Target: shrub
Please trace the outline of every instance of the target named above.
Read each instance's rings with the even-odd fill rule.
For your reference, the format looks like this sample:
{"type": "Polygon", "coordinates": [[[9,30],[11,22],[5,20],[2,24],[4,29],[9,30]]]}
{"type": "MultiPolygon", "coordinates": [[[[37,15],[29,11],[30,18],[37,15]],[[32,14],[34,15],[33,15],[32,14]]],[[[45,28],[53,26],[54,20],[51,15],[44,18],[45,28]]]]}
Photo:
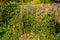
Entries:
{"type": "MultiPolygon", "coordinates": [[[[2,38],[0,38],[2,40],[17,40],[19,38],[17,37],[21,35],[21,32],[22,34],[20,27],[21,29],[21,20],[19,16],[20,16],[20,8],[19,4],[15,3],[16,2],[13,2],[5,4],[0,7],[1,8],[0,11],[1,15],[1,19],[2,19],[0,23],[0,29],[1,29],[0,32],[0,33],[4,32],[4,34],[2,38]],[[6,31],[3,30],[7,29],[6,30],[6,31]],[[17,21],[17,19],[18,19],[18,20],[17,21]],[[1,23],[2,22],[4,23],[1,23]],[[1,28],[2,27],[2,30],[1,28]]],[[[0,34],[0,36],[1,36],[1,35],[0,34]]]]}
{"type": "Polygon", "coordinates": [[[55,36],[55,40],[60,40],[60,33],[59,33],[55,36]]]}

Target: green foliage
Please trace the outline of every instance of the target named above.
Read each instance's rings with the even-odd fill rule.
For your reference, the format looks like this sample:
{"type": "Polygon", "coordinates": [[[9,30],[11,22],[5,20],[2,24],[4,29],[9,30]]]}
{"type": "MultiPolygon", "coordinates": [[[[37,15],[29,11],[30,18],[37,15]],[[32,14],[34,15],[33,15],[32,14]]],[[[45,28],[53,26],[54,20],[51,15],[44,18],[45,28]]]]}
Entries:
{"type": "Polygon", "coordinates": [[[40,2],[40,0],[34,0],[30,3],[35,4],[39,4],[40,2]]]}
{"type": "Polygon", "coordinates": [[[54,40],[60,40],[60,33],[58,33],[55,37],[56,39],[54,40]]]}
{"type": "MultiPolygon", "coordinates": [[[[29,33],[27,34],[33,33],[34,35],[38,35],[39,36],[41,40],[55,40],[55,37],[54,37],[56,34],[56,28],[54,27],[58,27],[56,25],[56,18],[54,17],[56,17],[55,13],[53,9],[51,10],[45,11],[45,7],[36,7],[28,5],[23,6],[21,8],[21,12],[20,12],[22,15],[23,29],[22,27],[23,31],[23,34],[29,33]],[[53,11],[52,12],[52,10],[53,10],[53,11]]],[[[46,9],[47,9],[47,8],[46,7],[46,9]]]]}
{"type": "Polygon", "coordinates": [[[11,2],[9,1],[14,2],[15,1],[16,2],[20,2],[20,0],[1,0],[5,2],[11,2]]]}
{"type": "Polygon", "coordinates": [[[45,0],[44,4],[45,3],[51,3],[51,0],[45,0]]]}
{"type": "Polygon", "coordinates": [[[45,3],[51,3],[51,0],[34,0],[30,3],[34,4],[45,3]]]}
{"type": "Polygon", "coordinates": [[[0,37],[2,33],[3,34],[4,34],[2,38],[0,38],[2,40],[17,40],[18,36],[22,34],[20,33],[22,33],[20,27],[21,29],[21,21],[19,20],[21,20],[19,16],[20,16],[20,8],[19,4],[18,4],[14,2],[10,2],[12,3],[8,3],[0,6],[1,9],[0,10],[1,15],[0,18],[1,16],[0,22],[1,20],[0,25],[0,37]],[[17,19],[18,19],[18,20],[17,21],[17,19]],[[5,30],[6,30],[6,31],[5,32],[5,30]],[[20,32],[19,33],[19,31],[20,31],[20,32]]]}
{"type": "Polygon", "coordinates": [[[55,40],[54,34],[53,36],[52,33],[49,37],[49,40],[55,40]]]}
{"type": "Polygon", "coordinates": [[[2,0],[2,2],[7,3],[12,2],[16,2],[21,4],[24,3],[30,2],[32,0],[2,0]]]}
{"type": "MultiPolygon", "coordinates": [[[[43,7],[41,6],[38,7],[29,5],[30,4],[26,5],[20,5],[14,2],[12,2],[2,5],[0,5],[0,39],[3,40],[18,40],[19,37],[23,34],[32,34],[30,33],[34,34],[35,37],[35,35],[39,36],[40,40],[56,40],[54,39],[59,40],[59,37],[58,36],[54,37],[56,34],[56,26],[57,28],[56,21],[56,17],[55,19],[56,15],[55,16],[56,12],[55,10],[59,10],[57,9],[54,10],[54,6],[52,9],[48,7],[44,6],[43,7]],[[50,11],[50,9],[51,9],[51,10],[50,11]]],[[[35,40],[35,38],[31,39],[34,40],[35,40]]],[[[57,33],[57,35],[58,35],[58,34],[57,33]]]]}
{"type": "Polygon", "coordinates": [[[5,3],[12,2],[16,2],[21,4],[25,3],[23,4],[27,3],[31,3],[30,2],[33,4],[37,4],[44,3],[51,3],[53,1],[51,0],[3,0],[1,1],[5,3]]]}
{"type": "MultiPolygon", "coordinates": [[[[49,12],[45,13],[44,10],[42,14],[41,11],[38,11],[41,9],[33,8],[32,7],[28,5],[29,6],[23,6],[21,9],[22,19],[23,17],[22,21],[23,19],[22,23],[23,21],[23,32],[26,33],[32,33],[36,35],[37,34],[40,36],[41,40],[44,40],[45,35],[46,36],[49,37],[50,34],[55,34],[55,14],[53,12],[49,12]],[[22,10],[23,10],[23,11],[22,12],[22,10]],[[48,19],[47,20],[47,18],[48,18],[48,19]],[[52,30],[52,28],[53,28],[53,29],[52,30]],[[43,38],[44,39],[42,39],[42,38],[43,38]]],[[[41,8],[40,6],[39,8],[41,8]]],[[[47,37],[47,39],[48,39],[48,38],[47,37]]]]}

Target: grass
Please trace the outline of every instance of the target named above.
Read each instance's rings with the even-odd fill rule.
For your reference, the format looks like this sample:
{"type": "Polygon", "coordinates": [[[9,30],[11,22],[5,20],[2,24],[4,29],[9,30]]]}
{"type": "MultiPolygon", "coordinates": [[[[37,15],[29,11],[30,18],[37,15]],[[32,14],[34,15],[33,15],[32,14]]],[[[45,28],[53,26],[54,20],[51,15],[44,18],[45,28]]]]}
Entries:
{"type": "MultiPolygon", "coordinates": [[[[39,19],[41,17],[40,15],[42,14],[43,15],[47,13],[54,13],[55,16],[56,18],[56,20],[58,23],[60,23],[59,19],[60,20],[59,17],[60,15],[59,14],[60,14],[59,10],[60,10],[60,7],[59,6],[60,4],[53,3],[53,4],[36,4],[36,5],[33,5],[33,4],[28,4],[28,5],[21,5],[21,12],[24,9],[27,12],[27,14],[29,14],[29,11],[31,15],[30,16],[31,18],[33,18],[34,14],[36,14],[36,16],[35,16],[36,18],[34,20],[36,20],[36,22],[38,22],[38,24],[41,24],[39,22],[41,20],[39,19]],[[33,14],[33,13],[35,13],[33,14]],[[58,15],[59,15],[59,16],[58,15]]],[[[33,37],[30,37],[31,35],[27,37],[26,37],[28,35],[26,34],[26,36],[25,36],[26,37],[26,40],[40,40],[40,37],[38,37],[37,36],[36,37],[33,35],[33,37]]],[[[47,36],[44,33],[43,36],[41,37],[41,40],[49,40],[48,36],[49,37],[49,35],[47,36]]],[[[52,35],[51,37],[52,37],[50,40],[54,40],[54,36],[52,35]]],[[[38,36],[39,36],[40,34],[37,33],[38,31],[37,32],[35,31],[35,33],[33,32],[34,34],[38,34],[38,36]]],[[[22,40],[24,37],[21,38],[20,36],[20,40],[22,40]]],[[[23,36],[24,34],[23,35],[20,35],[23,36]]],[[[41,35],[42,35],[42,32],[41,35]]],[[[38,27],[38,25],[37,26],[38,27]]],[[[32,31],[34,31],[32,30],[32,31]]],[[[28,16],[28,15],[27,16],[28,16]]],[[[31,19],[32,20],[32,19],[31,19]]]]}

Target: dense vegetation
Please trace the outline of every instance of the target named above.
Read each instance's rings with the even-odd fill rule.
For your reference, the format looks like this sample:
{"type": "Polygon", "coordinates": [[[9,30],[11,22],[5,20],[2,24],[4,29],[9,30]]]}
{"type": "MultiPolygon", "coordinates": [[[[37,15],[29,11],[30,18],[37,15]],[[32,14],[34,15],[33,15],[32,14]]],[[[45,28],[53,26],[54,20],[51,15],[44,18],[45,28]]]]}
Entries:
{"type": "Polygon", "coordinates": [[[45,3],[50,3],[53,1],[49,0],[50,1],[46,0],[31,0],[33,1],[29,0],[9,0],[11,1],[7,0],[3,0],[2,2],[2,0],[0,1],[4,4],[0,4],[0,40],[20,40],[18,39],[23,40],[25,39],[25,38],[24,37],[26,37],[27,34],[29,36],[27,38],[30,38],[30,40],[60,40],[60,4],[55,5],[53,4],[47,4],[33,5],[34,4],[45,3]],[[21,5],[18,3],[16,2],[25,3],[32,3],[32,4],[22,5],[21,5]],[[37,38],[39,39],[34,39],[37,38]],[[23,38],[24,38],[24,39],[21,39],[23,38]]]}
{"type": "Polygon", "coordinates": [[[56,2],[60,2],[60,0],[0,0],[0,3],[3,3],[14,2],[14,1],[19,3],[22,4],[29,3],[34,4],[45,3],[51,3],[56,2]]]}
{"type": "Polygon", "coordinates": [[[17,40],[18,36],[21,35],[21,27],[20,29],[21,25],[20,27],[21,23],[19,15],[20,17],[20,6],[14,2],[15,3],[10,3],[2,5],[0,5],[0,15],[1,13],[0,18],[0,38],[1,36],[0,40],[17,40]],[[17,19],[18,19],[18,20],[17,21],[17,19]],[[19,33],[19,31],[20,31],[20,32],[19,33]]]}

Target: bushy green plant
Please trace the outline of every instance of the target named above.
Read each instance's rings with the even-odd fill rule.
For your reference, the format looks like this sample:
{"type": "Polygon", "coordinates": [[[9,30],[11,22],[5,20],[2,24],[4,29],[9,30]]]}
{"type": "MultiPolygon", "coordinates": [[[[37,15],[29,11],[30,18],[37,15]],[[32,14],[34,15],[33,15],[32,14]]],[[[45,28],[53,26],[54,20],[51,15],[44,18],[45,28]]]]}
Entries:
{"type": "Polygon", "coordinates": [[[55,40],[55,36],[51,34],[49,37],[49,40],[55,40]]]}
{"type": "Polygon", "coordinates": [[[60,33],[59,33],[55,36],[55,40],[60,40],[60,33]]]}
{"type": "MultiPolygon", "coordinates": [[[[0,38],[1,40],[17,40],[19,35],[21,35],[22,32],[21,32],[21,29],[20,28],[21,28],[21,18],[19,16],[20,16],[20,7],[19,4],[16,3],[15,2],[7,3],[7,4],[2,5],[2,7],[0,7],[1,9],[0,9],[1,11],[0,12],[1,13],[1,19],[0,20],[2,21],[0,22],[0,28],[1,30],[0,30],[0,33],[2,33],[3,34],[2,32],[4,32],[4,34],[2,38],[0,38]],[[1,22],[3,22],[2,24],[1,22]],[[3,28],[1,29],[1,27],[3,28]],[[6,29],[6,31],[4,31],[6,29]],[[17,20],[17,19],[19,19],[17,20]],[[1,19],[2,19],[2,20],[1,19]]],[[[1,35],[0,36],[1,36],[1,35]]]]}

